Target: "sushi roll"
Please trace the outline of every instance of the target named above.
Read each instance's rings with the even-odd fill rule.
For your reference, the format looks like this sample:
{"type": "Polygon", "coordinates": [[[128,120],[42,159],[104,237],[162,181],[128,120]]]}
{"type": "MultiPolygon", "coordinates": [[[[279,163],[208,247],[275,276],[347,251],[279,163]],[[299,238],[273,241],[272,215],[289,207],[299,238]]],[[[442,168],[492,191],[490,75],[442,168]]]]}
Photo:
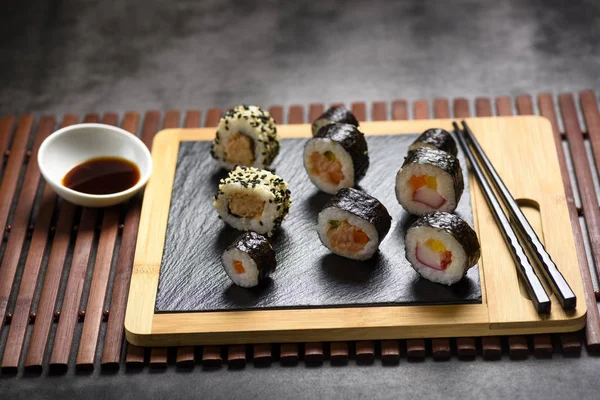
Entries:
{"type": "Polygon", "coordinates": [[[268,171],[250,167],[238,166],[224,179],[220,181],[218,192],[213,201],[213,205],[222,220],[233,228],[244,231],[253,231],[271,236],[275,228],[280,225],[288,213],[291,205],[291,197],[288,185],[282,178],[268,171]]]}
{"type": "Polygon", "coordinates": [[[468,270],[477,263],[480,256],[480,245],[475,231],[463,220],[456,215],[444,212],[433,212],[422,216],[408,228],[405,238],[405,246],[406,258],[417,272],[424,278],[431,281],[447,285],[451,285],[461,280],[468,270]]]}
{"type": "Polygon", "coordinates": [[[339,189],[353,187],[365,174],[369,165],[368,147],[364,136],[354,125],[336,123],[327,125],[320,129],[316,136],[307,142],[304,149],[304,165],[308,175],[313,184],[322,191],[332,194],[337,193],[339,189]]]}
{"type": "Polygon", "coordinates": [[[263,236],[254,232],[246,232],[239,237],[226,249],[222,255],[221,260],[226,273],[236,285],[247,288],[254,287],[271,274],[276,269],[276,261],[275,252],[267,239],[263,236]]]}
{"type": "Polygon", "coordinates": [[[343,106],[332,106],[323,113],[323,114],[313,121],[311,128],[312,128],[312,135],[315,136],[322,127],[329,124],[334,123],[344,123],[352,125],[356,127],[359,127],[359,122],[350,110],[343,106]]]}
{"type": "Polygon", "coordinates": [[[318,215],[318,233],[323,244],[334,253],[347,258],[359,260],[366,260],[373,256],[390,229],[392,219],[384,205],[375,198],[361,191],[351,188],[344,188],[338,192],[318,215]]]}
{"type": "Polygon", "coordinates": [[[447,152],[455,156],[457,155],[457,146],[455,141],[451,134],[443,129],[435,128],[433,129],[429,129],[423,132],[413,143],[409,148],[409,151],[415,150],[422,147],[425,147],[437,149],[447,152]]]}
{"type": "Polygon", "coordinates": [[[410,151],[396,177],[396,196],[401,206],[412,214],[421,215],[434,211],[442,211],[451,212],[455,210],[461,197],[464,188],[463,173],[458,159],[451,154],[437,149],[423,147],[410,151]]]}
{"type": "Polygon", "coordinates": [[[256,106],[240,105],[227,112],[221,119],[217,128],[216,136],[212,143],[211,154],[223,167],[230,170],[239,165],[250,166],[263,169],[267,168],[278,154],[280,146],[276,128],[275,122],[268,112],[256,106]]]}

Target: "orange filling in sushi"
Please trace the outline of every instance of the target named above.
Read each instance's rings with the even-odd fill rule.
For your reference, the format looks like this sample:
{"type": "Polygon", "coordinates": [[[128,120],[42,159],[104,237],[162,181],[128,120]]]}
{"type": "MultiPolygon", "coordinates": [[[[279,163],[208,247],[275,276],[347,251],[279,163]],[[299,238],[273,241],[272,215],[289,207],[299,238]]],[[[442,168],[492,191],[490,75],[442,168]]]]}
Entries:
{"type": "Polygon", "coordinates": [[[254,144],[253,139],[239,132],[238,132],[227,141],[226,152],[227,160],[231,163],[248,166],[252,165],[254,161],[254,144]]]}
{"type": "Polygon", "coordinates": [[[437,191],[437,178],[434,176],[425,175],[415,176],[417,175],[410,177],[409,183],[413,191],[413,201],[424,204],[434,209],[440,208],[446,201],[437,191]]]}
{"type": "Polygon", "coordinates": [[[363,250],[366,245],[369,241],[369,237],[365,232],[346,221],[339,221],[331,220],[329,223],[329,227],[327,233],[330,247],[340,251],[347,252],[355,254],[363,250]]]}
{"type": "Polygon", "coordinates": [[[259,219],[261,216],[265,206],[265,202],[259,199],[254,196],[243,193],[235,193],[229,198],[228,205],[230,212],[235,215],[239,217],[254,218],[259,219]]]}
{"type": "Polygon", "coordinates": [[[324,153],[318,152],[314,152],[310,155],[311,173],[317,175],[322,179],[331,183],[337,185],[344,179],[344,175],[342,171],[342,165],[333,152],[327,151],[324,153]]]}
{"type": "Polygon", "coordinates": [[[238,260],[233,260],[233,265],[236,273],[239,274],[243,274],[245,273],[245,269],[242,262],[238,260]]]}
{"type": "Polygon", "coordinates": [[[423,244],[417,244],[416,255],[417,260],[422,264],[433,269],[442,271],[445,270],[452,261],[452,254],[439,239],[429,239],[423,244]]]}

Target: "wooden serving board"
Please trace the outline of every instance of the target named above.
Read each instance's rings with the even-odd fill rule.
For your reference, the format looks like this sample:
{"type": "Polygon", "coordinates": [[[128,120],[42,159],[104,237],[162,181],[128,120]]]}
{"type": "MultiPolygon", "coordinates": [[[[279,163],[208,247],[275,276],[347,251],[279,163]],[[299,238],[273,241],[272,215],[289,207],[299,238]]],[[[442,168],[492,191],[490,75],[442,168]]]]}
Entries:
{"type": "MultiPolygon", "coordinates": [[[[547,119],[536,117],[470,118],[469,123],[505,182],[520,203],[565,277],[579,298],[578,308],[566,314],[552,295],[552,313],[547,316],[538,316],[519,282],[514,264],[475,181],[469,178],[474,221],[482,246],[479,273],[481,289],[481,304],[382,306],[233,311],[223,312],[202,312],[156,313],[155,307],[176,165],[181,142],[212,140],[215,129],[174,129],[163,131],[156,136],[153,149],[154,172],[146,190],[142,212],[125,325],[127,339],[133,344],[147,346],[164,346],[188,344],[213,344],[407,338],[478,336],[575,331],[584,326],[586,310],[576,253],[558,160],[552,138],[552,128],[547,119]]],[[[431,127],[451,128],[451,119],[426,121],[371,122],[361,124],[361,128],[367,135],[400,134],[420,132],[431,127]]],[[[278,129],[282,138],[302,138],[310,135],[310,125],[280,125],[278,129]]]]}

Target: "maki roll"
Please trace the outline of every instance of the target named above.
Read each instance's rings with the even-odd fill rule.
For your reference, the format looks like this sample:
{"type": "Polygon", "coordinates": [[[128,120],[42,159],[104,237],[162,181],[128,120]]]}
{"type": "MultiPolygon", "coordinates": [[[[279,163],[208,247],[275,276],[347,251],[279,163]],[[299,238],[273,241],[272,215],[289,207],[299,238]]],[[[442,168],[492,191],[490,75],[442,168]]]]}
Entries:
{"type": "Polygon", "coordinates": [[[451,154],[437,149],[423,147],[410,151],[396,177],[396,196],[402,207],[412,214],[421,215],[434,211],[442,211],[451,212],[456,209],[464,188],[464,184],[462,170],[458,159],[451,154]]]}
{"type": "Polygon", "coordinates": [[[423,147],[438,149],[449,153],[455,156],[457,155],[457,146],[455,141],[451,134],[443,129],[435,128],[433,129],[429,129],[423,132],[413,143],[409,148],[410,151],[423,147]]]}
{"type": "Polygon", "coordinates": [[[390,229],[392,219],[384,205],[375,198],[361,191],[351,188],[344,188],[338,192],[318,215],[318,233],[323,244],[334,253],[347,258],[359,260],[366,260],[373,256],[390,229]]]}
{"type": "Polygon", "coordinates": [[[239,286],[247,288],[256,286],[276,269],[276,261],[275,252],[267,239],[263,236],[254,232],[246,232],[236,239],[223,253],[221,259],[225,271],[234,283],[239,286]]]}
{"type": "Polygon", "coordinates": [[[267,168],[278,154],[280,145],[274,120],[268,112],[256,106],[240,105],[227,112],[221,119],[217,128],[216,136],[212,143],[211,154],[225,169],[232,169],[237,165],[250,166],[263,169],[267,168]]]}
{"type": "Polygon", "coordinates": [[[316,136],[307,142],[304,149],[304,165],[310,179],[320,190],[332,194],[337,193],[339,189],[353,187],[365,174],[369,165],[368,147],[364,136],[354,125],[335,123],[321,128],[316,136]]]}
{"type": "Polygon", "coordinates": [[[433,212],[422,216],[409,227],[405,239],[405,250],[407,259],[416,271],[425,279],[442,284],[451,285],[461,280],[469,268],[475,265],[480,256],[480,245],[475,231],[463,220],[456,215],[444,212],[433,212]]]}
{"type": "Polygon", "coordinates": [[[312,135],[315,136],[322,127],[329,124],[334,123],[344,123],[352,125],[356,127],[359,127],[359,122],[350,110],[343,106],[332,106],[323,113],[323,114],[313,121],[311,128],[312,128],[312,135]]]}
{"type": "Polygon", "coordinates": [[[220,181],[218,192],[213,201],[213,205],[224,222],[236,229],[246,231],[253,231],[271,236],[274,229],[279,226],[287,215],[291,204],[291,197],[288,185],[282,178],[267,171],[250,167],[238,166],[224,179],[220,181]]]}

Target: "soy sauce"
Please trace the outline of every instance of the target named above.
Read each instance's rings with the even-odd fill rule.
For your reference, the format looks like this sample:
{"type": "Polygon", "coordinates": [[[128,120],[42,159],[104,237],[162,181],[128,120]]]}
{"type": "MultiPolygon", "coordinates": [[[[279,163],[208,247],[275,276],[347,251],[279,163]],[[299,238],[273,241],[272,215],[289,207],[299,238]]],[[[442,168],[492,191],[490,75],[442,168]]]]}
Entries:
{"type": "Polygon", "coordinates": [[[128,189],[134,186],[140,180],[140,172],[138,167],[132,162],[122,158],[116,157],[99,157],[90,159],[72,168],[65,176],[62,181],[63,185],[70,189],[87,194],[101,195],[117,193],[128,189]]]}

